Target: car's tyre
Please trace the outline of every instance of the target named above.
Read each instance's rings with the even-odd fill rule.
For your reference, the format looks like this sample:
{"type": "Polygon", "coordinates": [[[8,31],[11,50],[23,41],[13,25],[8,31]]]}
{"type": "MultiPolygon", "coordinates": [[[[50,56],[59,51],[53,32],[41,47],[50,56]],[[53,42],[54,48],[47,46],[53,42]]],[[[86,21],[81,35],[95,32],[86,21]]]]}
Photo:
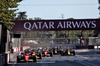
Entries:
{"type": "Polygon", "coordinates": [[[53,52],[51,52],[50,54],[51,58],[53,56],[53,52]]]}
{"type": "Polygon", "coordinates": [[[40,59],[42,59],[42,54],[39,55],[40,59]]]}
{"type": "Polygon", "coordinates": [[[73,51],[73,55],[75,55],[75,51],[73,51]]]}
{"type": "Polygon", "coordinates": [[[20,63],[20,60],[18,56],[17,59],[17,63],[20,63]]]}
{"type": "Polygon", "coordinates": [[[71,55],[75,55],[75,51],[73,51],[72,50],[71,55]]]}
{"type": "Polygon", "coordinates": [[[46,54],[42,53],[42,57],[45,57],[45,55],[46,54]]]}
{"type": "Polygon", "coordinates": [[[33,62],[37,62],[37,58],[35,57],[33,57],[33,62]]]}
{"type": "Polygon", "coordinates": [[[61,52],[61,56],[64,56],[64,53],[61,52]]]}

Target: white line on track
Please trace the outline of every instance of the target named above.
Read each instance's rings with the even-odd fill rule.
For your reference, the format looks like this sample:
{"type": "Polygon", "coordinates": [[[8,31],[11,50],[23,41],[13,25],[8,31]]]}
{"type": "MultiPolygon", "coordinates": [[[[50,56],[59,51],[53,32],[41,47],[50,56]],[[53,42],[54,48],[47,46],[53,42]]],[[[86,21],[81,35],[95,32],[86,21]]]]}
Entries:
{"type": "Polygon", "coordinates": [[[86,59],[90,59],[88,57],[84,57],[84,56],[77,55],[77,57],[81,57],[86,59]]]}

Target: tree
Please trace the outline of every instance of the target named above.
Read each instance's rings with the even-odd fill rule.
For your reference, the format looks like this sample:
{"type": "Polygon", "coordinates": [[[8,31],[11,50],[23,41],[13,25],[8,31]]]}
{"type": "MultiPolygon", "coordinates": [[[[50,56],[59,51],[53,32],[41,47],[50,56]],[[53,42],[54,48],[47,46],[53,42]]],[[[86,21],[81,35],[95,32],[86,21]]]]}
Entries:
{"type": "Polygon", "coordinates": [[[98,37],[98,34],[100,34],[100,30],[94,30],[94,37],[98,37]]]}
{"type": "Polygon", "coordinates": [[[37,17],[35,17],[34,20],[43,20],[41,18],[37,17]]]}
{"type": "MultiPolygon", "coordinates": [[[[97,37],[98,35],[99,33],[100,35],[100,30],[94,30],[94,35],[92,36],[97,37]]],[[[100,14],[100,0],[98,0],[99,6],[98,8],[99,12],[99,16],[100,14]]],[[[99,18],[100,20],[100,17],[99,18]]]]}
{"type": "Polygon", "coordinates": [[[100,4],[100,0],[98,0],[99,5],[100,4]]]}
{"type": "Polygon", "coordinates": [[[15,11],[19,9],[12,9],[15,8],[20,4],[17,4],[23,0],[0,0],[0,21],[2,21],[6,24],[4,25],[7,25],[10,30],[14,24],[14,23],[9,20],[14,19],[14,15],[15,17],[16,15],[15,11]]]}
{"type": "Polygon", "coordinates": [[[33,18],[29,18],[28,20],[33,20],[33,18]]]}
{"type": "Polygon", "coordinates": [[[27,18],[26,11],[22,12],[18,12],[18,15],[16,19],[19,20],[26,20],[27,18]]]}

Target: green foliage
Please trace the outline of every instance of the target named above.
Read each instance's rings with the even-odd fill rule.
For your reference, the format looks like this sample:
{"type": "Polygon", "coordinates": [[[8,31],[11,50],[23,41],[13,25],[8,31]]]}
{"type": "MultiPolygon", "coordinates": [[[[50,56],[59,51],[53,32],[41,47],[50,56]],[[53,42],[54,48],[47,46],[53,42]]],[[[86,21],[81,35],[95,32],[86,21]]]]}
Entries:
{"type": "Polygon", "coordinates": [[[99,5],[100,4],[100,0],[98,0],[99,5]]]}
{"type": "Polygon", "coordinates": [[[22,12],[18,12],[18,16],[17,16],[16,20],[27,20],[27,18],[26,11],[22,12]]]}
{"type": "Polygon", "coordinates": [[[6,27],[7,25],[9,29],[12,29],[13,25],[15,25],[15,23],[9,21],[9,22],[4,23],[6,24],[6,27]]]}
{"type": "Polygon", "coordinates": [[[100,30],[94,30],[94,37],[98,37],[98,34],[100,34],[100,30]]]}
{"type": "Polygon", "coordinates": [[[35,17],[34,20],[44,20],[38,17],[35,17]]]}
{"type": "Polygon", "coordinates": [[[18,3],[21,2],[22,0],[0,0],[0,21],[3,21],[5,23],[5,25],[7,25],[7,27],[9,27],[10,30],[13,27],[14,24],[12,22],[10,22],[10,19],[14,19],[15,16],[16,16],[16,13],[14,12],[19,9],[15,9],[19,4],[18,3]],[[13,9],[14,8],[14,9],[13,9]]]}
{"type": "Polygon", "coordinates": [[[28,20],[33,20],[33,18],[29,18],[28,20]]]}

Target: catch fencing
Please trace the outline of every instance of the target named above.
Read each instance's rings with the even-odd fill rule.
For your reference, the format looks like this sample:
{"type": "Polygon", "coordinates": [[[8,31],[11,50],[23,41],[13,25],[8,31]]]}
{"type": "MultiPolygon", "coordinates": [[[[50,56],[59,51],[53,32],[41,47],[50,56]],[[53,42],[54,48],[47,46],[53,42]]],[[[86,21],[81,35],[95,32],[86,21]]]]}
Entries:
{"type": "Polygon", "coordinates": [[[65,46],[69,47],[80,46],[99,46],[100,44],[100,38],[98,37],[70,37],[66,38],[54,38],[56,39],[50,38],[43,38],[45,39],[39,38],[22,38],[22,42],[20,43],[23,43],[23,41],[28,40],[33,40],[37,42],[38,44],[31,43],[27,43],[23,44],[26,46],[37,47],[47,47],[52,46],[50,47],[61,46],[65,46]]]}

